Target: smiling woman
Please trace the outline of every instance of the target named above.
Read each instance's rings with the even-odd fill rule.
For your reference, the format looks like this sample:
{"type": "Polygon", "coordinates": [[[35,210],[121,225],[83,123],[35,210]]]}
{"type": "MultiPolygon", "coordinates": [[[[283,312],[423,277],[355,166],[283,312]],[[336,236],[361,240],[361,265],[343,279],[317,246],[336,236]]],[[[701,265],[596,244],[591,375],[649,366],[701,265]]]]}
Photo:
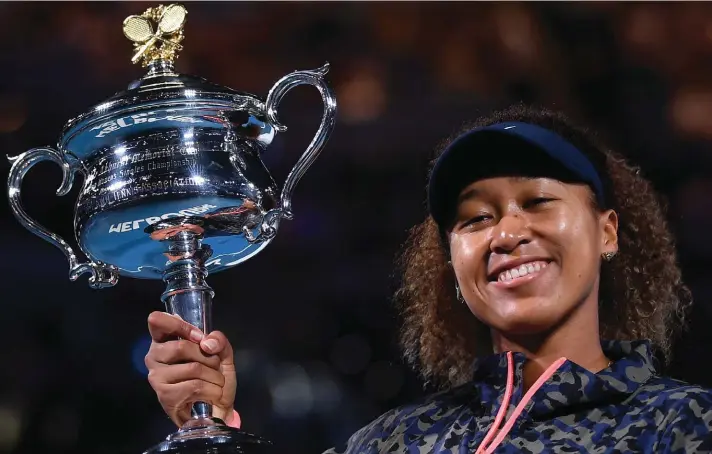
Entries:
{"type": "MultiPolygon", "coordinates": [[[[561,113],[516,106],[469,124],[446,143],[433,167],[429,189],[430,217],[413,231],[403,255],[403,284],[398,295],[404,318],[402,339],[408,359],[418,366],[424,378],[438,385],[452,386],[470,378],[475,357],[493,352],[494,347],[487,320],[469,315],[492,300],[471,295],[474,275],[462,270],[464,282],[454,279],[463,267],[476,267],[485,270],[502,262],[542,258],[562,276],[547,291],[569,292],[567,298],[557,293],[559,299],[595,301],[596,311],[587,328],[596,332],[596,339],[646,340],[668,360],[673,335],[682,326],[691,299],[676,262],[676,253],[661,205],[649,182],[621,157],[598,142],[592,134],[575,126],[561,113]],[[475,244],[480,237],[481,256],[455,265],[451,258],[469,250],[458,247],[475,244]],[[468,305],[456,304],[461,286],[468,295],[468,305]]],[[[548,339],[554,325],[540,331],[548,339]]],[[[567,317],[554,317],[554,322],[569,321],[567,317]]]]}
{"type": "MultiPolygon", "coordinates": [[[[453,268],[463,296],[477,318],[502,335],[498,347],[514,347],[501,343],[518,344],[521,337],[532,335],[562,337],[566,331],[570,336],[563,345],[572,350],[565,353],[558,346],[554,355],[573,358],[580,354],[581,341],[597,340],[598,334],[596,319],[598,310],[597,293],[592,291],[598,285],[599,256],[607,252],[614,253],[617,248],[615,212],[608,210],[596,216],[590,206],[590,192],[586,187],[562,183],[548,178],[519,179],[500,177],[479,180],[465,189],[469,196],[458,203],[454,225],[448,234],[453,268]],[[566,322],[553,333],[549,333],[560,321],[566,322]],[[581,338],[588,331],[589,339],[581,338]]],[[[586,358],[606,366],[599,343],[594,341],[599,358],[586,358]]],[[[532,347],[542,351],[537,341],[532,347]]]]}
{"type": "Polygon", "coordinates": [[[426,399],[389,411],[350,438],[346,445],[330,452],[363,453],[447,452],[452,453],[612,452],[669,453],[712,452],[712,394],[707,390],[656,375],[653,349],[669,357],[671,336],[683,325],[690,294],[682,283],[671,236],[652,187],[635,169],[558,113],[516,106],[470,124],[445,144],[431,172],[428,197],[431,216],[413,230],[403,256],[404,278],[397,296],[404,319],[402,342],[406,357],[425,380],[444,389],[426,399]]]}
{"type": "MultiPolygon", "coordinates": [[[[655,374],[654,348],[669,358],[672,335],[683,325],[690,294],[681,280],[672,239],[651,185],[620,157],[597,144],[589,134],[571,125],[563,115],[517,106],[478,121],[447,142],[431,172],[428,197],[430,216],[413,231],[403,257],[404,278],[397,297],[403,317],[402,343],[405,355],[426,381],[442,387],[438,393],[387,412],[328,453],[539,453],[543,452],[712,453],[712,392],[655,374]]],[[[238,427],[239,418],[233,409],[236,385],[232,348],[223,334],[216,332],[205,335],[183,321],[157,311],[148,319],[153,341],[146,359],[150,380],[166,412],[180,426],[190,415],[190,404],[196,400],[213,403],[215,415],[238,427]]]]}

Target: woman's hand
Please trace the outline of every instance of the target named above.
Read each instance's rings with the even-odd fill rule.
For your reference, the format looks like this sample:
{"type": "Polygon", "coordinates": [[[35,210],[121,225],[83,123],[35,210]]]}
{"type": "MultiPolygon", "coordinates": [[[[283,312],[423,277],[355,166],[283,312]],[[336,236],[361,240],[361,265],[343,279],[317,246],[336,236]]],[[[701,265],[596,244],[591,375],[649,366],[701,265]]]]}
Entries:
{"type": "Polygon", "coordinates": [[[148,318],[148,326],[152,341],[149,351],[145,358],[145,363],[149,371],[148,378],[150,384],[155,391],[162,407],[175,424],[182,426],[191,416],[191,405],[198,401],[213,404],[213,415],[230,424],[234,413],[233,409],[236,390],[236,377],[232,347],[223,333],[216,331],[205,335],[198,329],[174,315],[157,311],[150,314],[148,318]]]}

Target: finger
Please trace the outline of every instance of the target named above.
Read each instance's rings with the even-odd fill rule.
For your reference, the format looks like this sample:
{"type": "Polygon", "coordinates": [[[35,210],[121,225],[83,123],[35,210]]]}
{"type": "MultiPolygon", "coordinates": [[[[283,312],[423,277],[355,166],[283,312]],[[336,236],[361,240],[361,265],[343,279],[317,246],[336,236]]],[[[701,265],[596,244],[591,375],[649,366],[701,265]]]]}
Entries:
{"type": "Polygon", "coordinates": [[[189,339],[197,343],[203,339],[203,333],[197,328],[176,316],[164,312],[154,311],[149,315],[148,320],[149,333],[154,341],[159,342],[163,342],[177,337],[185,339],[189,339]]]}
{"type": "Polygon", "coordinates": [[[180,339],[182,340],[170,341],[159,343],[153,342],[146,357],[146,365],[150,370],[155,364],[167,365],[171,365],[196,362],[202,364],[215,370],[219,370],[221,360],[218,355],[213,355],[207,356],[201,351],[200,346],[188,340],[180,339]]]}
{"type": "Polygon", "coordinates": [[[222,396],[223,388],[214,384],[200,380],[192,380],[174,384],[168,384],[158,387],[157,392],[160,402],[176,402],[175,406],[168,405],[167,411],[173,410],[173,412],[177,412],[187,406],[199,401],[208,403],[214,405],[218,405],[222,396]]]}
{"type": "Polygon", "coordinates": [[[214,331],[207,335],[205,339],[201,344],[201,348],[210,352],[216,355],[220,358],[220,373],[225,377],[224,389],[229,394],[234,393],[237,385],[236,368],[235,370],[233,348],[225,335],[219,331],[214,331]]]}
{"type": "Polygon", "coordinates": [[[170,418],[179,428],[183,426],[191,417],[191,408],[187,407],[179,410],[171,409],[164,406],[166,412],[170,418]]]}
{"type": "Polygon", "coordinates": [[[234,355],[232,347],[226,336],[221,331],[214,331],[209,334],[199,343],[202,350],[209,354],[218,355],[221,365],[234,365],[234,355]]]}
{"type": "Polygon", "coordinates": [[[164,384],[176,384],[193,380],[201,380],[218,386],[222,388],[225,383],[225,379],[221,372],[196,362],[190,363],[167,366],[163,365],[150,371],[148,378],[154,388],[164,384]]]}

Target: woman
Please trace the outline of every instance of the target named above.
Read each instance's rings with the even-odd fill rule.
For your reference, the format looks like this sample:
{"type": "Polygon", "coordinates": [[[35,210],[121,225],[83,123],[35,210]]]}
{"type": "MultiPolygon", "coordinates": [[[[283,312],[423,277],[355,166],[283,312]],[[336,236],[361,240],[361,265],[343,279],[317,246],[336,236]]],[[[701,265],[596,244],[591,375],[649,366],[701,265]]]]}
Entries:
{"type": "MultiPolygon", "coordinates": [[[[682,326],[690,294],[681,281],[671,235],[650,184],[632,167],[559,114],[517,106],[482,119],[447,141],[431,172],[428,197],[430,217],[414,229],[403,257],[404,275],[398,299],[404,322],[402,341],[406,357],[426,381],[443,388],[436,394],[385,413],[330,453],[493,452],[634,452],[679,453],[712,452],[712,394],[707,390],[654,374],[653,348],[668,359],[672,334],[682,326]]],[[[233,410],[235,380],[231,346],[221,333],[202,334],[192,329],[195,343],[179,351],[169,336],[187,336],[191,328],[166,314],[155,313],[148,319],[154,342],[146,359],[152,384],[165,410],[178,425],[189,417],[189,403],[199,398],[216,404],[216,414],[237,427],[240,419],[233,410]]]]}

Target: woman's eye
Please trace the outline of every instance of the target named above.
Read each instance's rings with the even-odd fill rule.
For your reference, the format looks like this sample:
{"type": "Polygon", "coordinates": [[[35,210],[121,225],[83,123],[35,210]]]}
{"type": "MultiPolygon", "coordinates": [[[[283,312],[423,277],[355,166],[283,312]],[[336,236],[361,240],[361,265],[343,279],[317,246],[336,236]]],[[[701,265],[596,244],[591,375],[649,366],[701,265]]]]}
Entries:
{"type": "Polygon", "coordinates": [[[471,225],[478,224],[485,222],[492,217],[489,215],[483,214],[471,218],[463,223],[463,226],[467,226],[471,225]]]}
{"type": "Polygon", "coordinates": [[[554,200],[553,198],[541,197],[537,197],[530,200],[526,203],[525,204],[525,208],[535,207],[550,202],[554,200]]]}

